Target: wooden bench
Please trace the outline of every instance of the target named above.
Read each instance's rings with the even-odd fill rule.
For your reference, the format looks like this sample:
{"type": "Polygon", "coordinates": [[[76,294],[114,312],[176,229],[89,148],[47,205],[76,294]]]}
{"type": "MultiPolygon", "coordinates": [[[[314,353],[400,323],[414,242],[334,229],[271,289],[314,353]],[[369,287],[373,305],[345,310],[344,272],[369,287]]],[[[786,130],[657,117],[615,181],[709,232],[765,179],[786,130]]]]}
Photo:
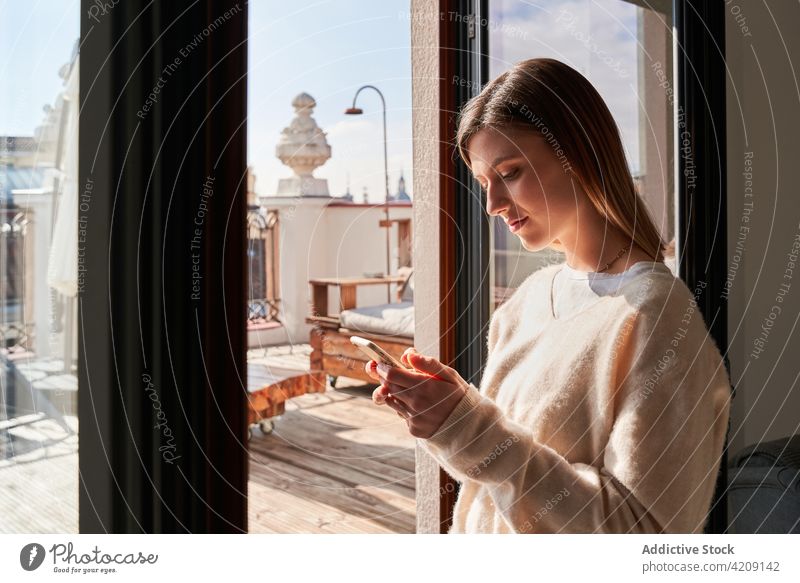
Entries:
{"type": "Polygon", "coordinates": [[[311,316],[306,318],[306,322],[313,325],[309,341],[312,347],[311,360],[311,370],[329,375],[331,386],[335,386],[336,377],[343,376],[371,383],[376,382],[367,375],[364,369],[369,358],[349,341],[350,335],[357,335],[374,341],[398,359],[408,347],[413,346],[413,338],[369,333],[345,328],[341,326],[338,315],[330,313],[328,300],[329,288],[338,287],[340,291],[339,311],[356,308],[356,291],[359,286],[380,285],[397,285],[396,297],[399,302],[411,274],[410,270],[407,274],[385,277],[320,278],[309,280],[312,296],[311,316]]]}
{"type": "Polygon", "coordinates": [[[364,353],[350,342],[350,336],[357,335],[373,341],[378,344],[393,356],[399,359],[405,350],[413,345],[413,338],[408,338],[380,335],[317,323],[315,327],[310,334],[310,343],[313,349],[311,360],[312,370],[319,371],[330,376],[331,386],[335,386],[337,376],[343,376],[375,384],[374,380],[365,373],[365,366],[369,359],[364,353]]]}

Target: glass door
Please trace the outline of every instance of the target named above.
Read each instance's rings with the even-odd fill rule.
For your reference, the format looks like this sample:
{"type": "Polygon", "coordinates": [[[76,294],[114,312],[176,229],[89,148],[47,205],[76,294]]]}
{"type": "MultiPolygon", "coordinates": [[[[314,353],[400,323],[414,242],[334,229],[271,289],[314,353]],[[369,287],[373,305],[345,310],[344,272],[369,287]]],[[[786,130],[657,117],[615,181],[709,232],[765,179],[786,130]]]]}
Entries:
{"type": "MultiPolygon", "coordinates": [[[[692,289],[714,339],[724,355],[728,343],[724,286],[727,258],[725,223],[726,210],[725,117],[724,8],[721,4],[630,0],[556,0],[542,4],[518,0],[465,0],[453,3],[460,26],[452,26],[450,41],[459,57],[448,60],[448,51],[443,52],[443,66],[451,67],[458,84],[446,92],[456,112],[487,83],[520,61],[536,57],[560,59],[579,71],[597,88],[618,126],[635,187],[645,203],[664,246],[665,264],[692,289]]],[[[501,219],[486,216],[486,198],[462,161],[458,159],[451,168],[459,183],[452,196],[452,211],[459,226],[458,237],[451,237],[459,273],[453,277],[453,313],[458,315],[450,338],[443,343],[453,352],[452,364],[471,382],[479,382],[486,359],[486,337],[491,314],[530,274],[550,264],[563,262],[564,255],[552,249],[527,252],[501,219]]],[[[725,531],[725,463],[724,454],[708,528],[712,533],[725,531]]]]}
{"type": "Polygon", "coordinates": [[[80,255],[79,218],[87,193],[78,183],[78,134],[79,6],[74,3],[15,3],[13,8],[6,7],[0,20],[0,44],[4,58],[0,70],[9,81],[0,91],[0,533],[78,533],[79,476],[78,459],[77,298],[83,277],[80,255]]]}
{"type": "MultiPolygon", "coordinates": [[[[559,1],[535,4],[519,0],[494,0],[489,3],[488,34],[488,79],[493,79],[521,60],[544,57],[560,60],[580,71],[598,90],[608,105],[619,127],[635,184],[658,228],[665,243],[673,241],[675,233],[675,190],[673,140],[674,97],[671,2],[651,2],[648,9],[638,3],[616,0],[559,1]]],[[[490,277],[492,284],[492,311],[531,273],[551,263],[564,261],[563,254],[551,249],[533,252],[523,249],[519,238],[511,233],[501,217],[490,217],[491,246],[490,277]]],[[[674,258],[668,258],[667,264],[674,269],[674,258]]]]}

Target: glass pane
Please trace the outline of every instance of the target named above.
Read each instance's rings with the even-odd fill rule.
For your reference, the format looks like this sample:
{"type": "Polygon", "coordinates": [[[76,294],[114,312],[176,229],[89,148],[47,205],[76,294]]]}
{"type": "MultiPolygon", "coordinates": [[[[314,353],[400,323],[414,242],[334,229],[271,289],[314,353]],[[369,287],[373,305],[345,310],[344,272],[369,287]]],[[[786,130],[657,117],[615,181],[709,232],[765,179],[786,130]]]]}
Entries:
{"type": "Polygon", "coordinates": [[[409,0],[330,2],[268,0],[249,3],[248,74],[248,380],[250,424],[249,527],[251,533],[415,532],[416,524],[415,439],[392,409],[375,407],[371,399],[374,384],[363,369],[368,358],[348,341],[352,333],[369,337],[396,357],[413,343],[412,182],[411,18],[409,0]],[[348,495],[356,475],[360,500],[348,495]]]}
{"type": "Polygon", "coordinates": [[[79,3],[53,0],[34,3],[16,2],[4,11],[0,23],[3,87],[0,91],[0,533],[78,533],[78,460],[76,299],[78,288],[79,213],[81,190],[77,184],[79,3]]]}
{"type": "MultiPolygon", "coordinates": [[[[670,2],[649,2],[656,10],[643,8],[634,3],[618,0],[557,1],[536,5],[518,0],[494,0],[490,2],[489,51],[489,76],[494,78],[521,60],[542,57],[558,59],[580,71],[597,89],[606,102],[620,129],[629,165],[636,185],[665,241],[670,242],[674,238],[673,91],[672,40],[670,2]]],[[[497,305],[532,272],[546,265],[564,260],[563,254],[550,249],[531,253],[522,247],[518,237],[510,233],[502,218],[493,216],[491,233],[493,238],[491,268],[497,305]]],[[[672,259],[665,262],[674,268],[672,259]]]]}

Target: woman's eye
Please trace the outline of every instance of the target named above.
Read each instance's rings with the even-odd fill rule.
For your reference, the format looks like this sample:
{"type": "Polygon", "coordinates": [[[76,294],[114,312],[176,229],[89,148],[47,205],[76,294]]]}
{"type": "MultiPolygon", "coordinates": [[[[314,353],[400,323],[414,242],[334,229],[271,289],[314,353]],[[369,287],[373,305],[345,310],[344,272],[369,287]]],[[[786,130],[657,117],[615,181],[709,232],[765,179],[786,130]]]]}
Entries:
{"type": "Polygon", "coordinates": [[[515,177],[517,173],[517,169],[514,169],[508,173],[500,176],[502,180],[507,180],[511,179],[515,177]]]}

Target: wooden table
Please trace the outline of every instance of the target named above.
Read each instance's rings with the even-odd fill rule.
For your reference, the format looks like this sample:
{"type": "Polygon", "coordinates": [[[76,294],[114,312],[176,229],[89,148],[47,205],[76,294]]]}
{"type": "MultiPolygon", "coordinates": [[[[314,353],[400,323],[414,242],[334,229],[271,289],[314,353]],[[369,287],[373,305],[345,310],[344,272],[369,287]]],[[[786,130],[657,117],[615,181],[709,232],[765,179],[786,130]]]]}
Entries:
{"type": "Polygon", "coordinates": [[[308,393],[326,392],[326,375],[320,371],[306,371],[284,368],[258,363],[247,363],[248,412],[248,425],[259,423],[264,433],[269,433],[273,427],[270,418],[283,414],[285,410],[285,403],[288,399],[308,393]]]}
{"type": "Polygon", "coordinates": [[[312,290],[312,301],[311,312],[313,316],[326,317],[332,316],[329,311],[328,293],[329,287],[339,287],[340,293],[339,311],[356,308],[356,290],[358,286],[371,285],[382,285],[400,284],[404,282],[406,277],[399,275],[375,278],[361,277],[343,277],[321,278],[309,280],[312,290]]]}

